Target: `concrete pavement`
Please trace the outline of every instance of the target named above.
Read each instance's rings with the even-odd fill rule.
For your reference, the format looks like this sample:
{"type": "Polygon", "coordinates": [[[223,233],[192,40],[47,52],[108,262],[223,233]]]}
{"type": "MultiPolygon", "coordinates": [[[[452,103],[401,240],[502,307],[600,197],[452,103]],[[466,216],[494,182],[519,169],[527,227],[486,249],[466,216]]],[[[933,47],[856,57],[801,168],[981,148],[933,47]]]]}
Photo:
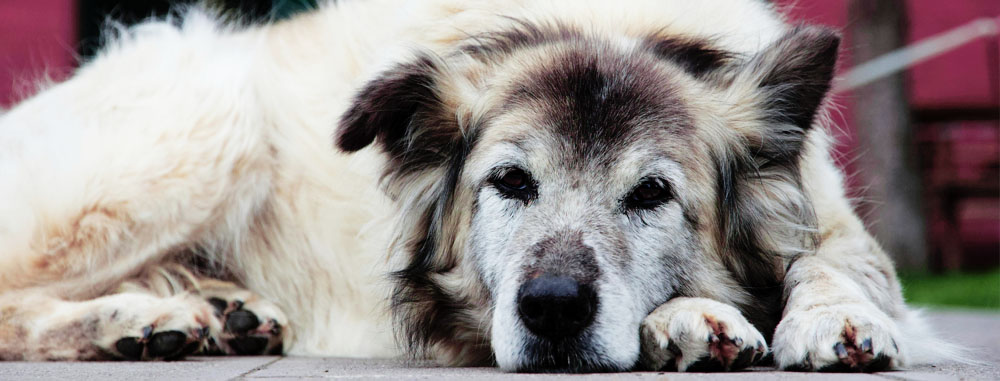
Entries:
{"type": "Polygon", "coordinates": [[[1000,380],[1000,313],[991,313],[964,311],[936,311],[929,314],[934,325],[943,336],[968,347],[982,365],[943,364],[919,367],[905,371],[886,372],[874,374],[822,374],[778,372],[768,368],[754,368],[750,372],[698,374],[645,372],[639,373],[576,375],[550,374],[503,374],[492,368],[443,368],[420,364],[408,364],[393,360],[365,360],[334,358],[268,357],[202,357],[176,362],[31,363],[19,362],[0,363],[0,380],[74,379],[127,380],[145,379],[154,380],[251,380],[326,379],[499,379],[521,378],[542,379],[621,380],[787,380],[970,380],[1000,380]]]}

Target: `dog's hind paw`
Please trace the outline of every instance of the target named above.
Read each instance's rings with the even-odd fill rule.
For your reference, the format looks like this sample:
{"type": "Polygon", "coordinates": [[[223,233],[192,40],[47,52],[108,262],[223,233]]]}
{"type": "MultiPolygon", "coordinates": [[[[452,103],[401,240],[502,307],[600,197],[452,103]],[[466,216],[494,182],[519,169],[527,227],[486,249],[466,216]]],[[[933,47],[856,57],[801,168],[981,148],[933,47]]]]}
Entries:
{"type": "Polygon", "coordinates": [[[207,301],[214,306],[218,317],[223,321],[223,330],[212,335],[206,353],[217,354],[253,355],[270,354],[281,354],[283,350],[283,343],[289,335],[288,321],[283,312],[275,305],[246,290],[238,289],[214,289],[201,292],[207,301]]]}
{"type": "Polygon", "coordinates": [[[899,333],[896,324],[887,316],[876,308],[859,305],[834,305],[789,312],[782,320],[776,329],[774,340],[775,361],[779,367],[786,370],[836,372],[874,372],[890,369],[900,365],[901,354],[898,341],[899,333]]]}
{"type": "Polygon", "coordinates": [[[695,372],[716,371],[729,371],[743,369],[762,359],[767,352],[766,342],[758,330],[746,320],[736,308],[713,300],[701,298],[675,298],[655,310],[643,320],[641,328],[642,362],[649,369],[695,372]]]}
{"type": "Polygon", "coordinates": [[[220,328],[220,322],[214,317],[212,306],[198,298],[186,294],[165,298],[144,294],[122,293],[99,299],[100,305],[98,312],[101,321],[100,334],[96,337],[95,344],[104,352],[115,358],[129,360],[167,360],[178,359],[201,350],[204,346],[211,332],[220,328]]]}

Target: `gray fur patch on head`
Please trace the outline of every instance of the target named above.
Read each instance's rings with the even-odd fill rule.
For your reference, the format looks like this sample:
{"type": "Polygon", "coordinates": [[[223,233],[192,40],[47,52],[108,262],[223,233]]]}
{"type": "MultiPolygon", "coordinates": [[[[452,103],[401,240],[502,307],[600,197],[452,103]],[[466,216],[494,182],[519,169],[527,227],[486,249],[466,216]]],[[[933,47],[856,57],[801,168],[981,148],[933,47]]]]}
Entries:
{"type": "Polygon", "coordinates": [[[584,244],[582,232],[556,232],[551,236],[538,242],[530,249],[531,253],[527,258],[522,270],[526,280],[535,278],[544,274],[567,276],[572,278],[581,283],[590,284],[600,276],[601,271],[596,262],[594,255],[594,249],[584,244]]]}

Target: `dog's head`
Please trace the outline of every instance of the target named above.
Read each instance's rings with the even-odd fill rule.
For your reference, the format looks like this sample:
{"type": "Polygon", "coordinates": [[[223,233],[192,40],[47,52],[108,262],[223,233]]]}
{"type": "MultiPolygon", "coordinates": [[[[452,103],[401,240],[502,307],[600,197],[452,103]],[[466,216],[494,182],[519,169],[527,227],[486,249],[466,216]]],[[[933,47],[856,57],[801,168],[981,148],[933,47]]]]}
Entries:
{"type": "Polygon", "coordinates": [[[393,307],[403,339],[417,349],[429,349],[448,362],[494,361],[506,370],[619,370],[633,368],[639,356],[639,323],[651,310],[676,295],[706,296],[740,305],[756,324],[767,325],[778,307],[766,304],[780,299],[783,258],[808,247],[812,210],[800,185],[798,163],[832,77],[839,38],[825,28],[797,27],[755,56],[738,56],[713,48],[709,42],[653,34],[642,38],[605,38],[566,27],[521,24],[503,32],[481,37],[444,57],[424,53],[381,74],[361,89],[343,117],[336,139],[341,150],[356,151],[373,143],[388,156],[384,187],[402,208],[394,251],[406,261],[396,276],[393,307]]]}

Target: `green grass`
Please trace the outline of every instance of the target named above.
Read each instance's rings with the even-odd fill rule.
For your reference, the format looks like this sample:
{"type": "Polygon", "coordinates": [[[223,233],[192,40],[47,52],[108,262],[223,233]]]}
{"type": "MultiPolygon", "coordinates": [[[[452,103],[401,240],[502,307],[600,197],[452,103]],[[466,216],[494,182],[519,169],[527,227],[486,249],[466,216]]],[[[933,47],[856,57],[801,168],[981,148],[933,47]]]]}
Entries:
{"type": "Polygon", "coordinates": [[[956,273],[939,275],[925,274],[899,274],[906,300],[911,304],[919,306],[942,307],[962,307],[1000,310],[1000,268],[992,271],[980,273],[956,273]]]}

